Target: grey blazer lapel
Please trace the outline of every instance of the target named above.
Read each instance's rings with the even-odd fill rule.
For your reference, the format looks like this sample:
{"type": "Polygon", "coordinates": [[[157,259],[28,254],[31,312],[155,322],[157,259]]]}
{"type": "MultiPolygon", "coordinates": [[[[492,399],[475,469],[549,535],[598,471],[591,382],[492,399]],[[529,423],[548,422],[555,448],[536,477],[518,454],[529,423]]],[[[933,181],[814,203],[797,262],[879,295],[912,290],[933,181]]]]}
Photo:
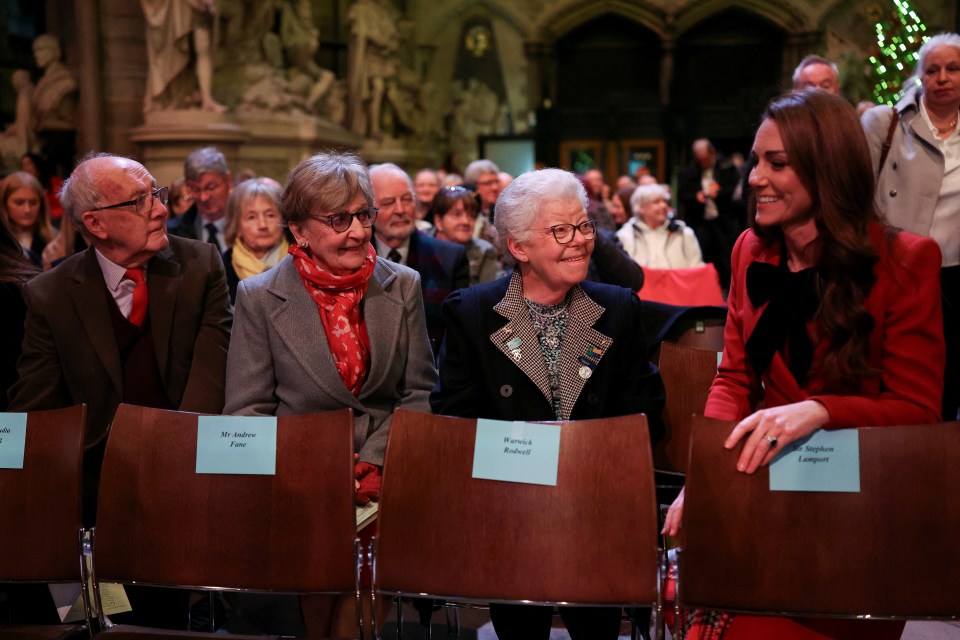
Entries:
{"type": "Polygon", "coordinates": [[[363,406],[346,387],[338,373],[316,304],[307,292],[292,260],[286,257],[276,268],[277,276],[267,291],[276,298],[276,307],[270,314],[272,326],[306,375],[318,386],[331,396],[345,405],[363,411],[363,406]]]}
{"type": "Polygon", "coordinates": [[[578,284],[571,292],[566,332],[563,337],[560,357],[561,419],[569,419],[575,404],[593,371],[614,341],[611,338],[594,329],[593,325],[605,311],[604,307],[593,301],[578,284]]]}
{"type": "Polygon", "coordinates": [[[548,403],[552,403],[552,397],[547,369],[538,336],[523,300],[521,275],[515,270],[503,299],[493,307],[495,311],[508,319],[508,323],[489,336],[490,341],[538,387],[548,403]]]}
{"type": "Polygon", "coordinates": [[[169,385],[168,374],[168,361],[171,351],[170,345],[178,291],[180,283],[180,264],[176,262],[173,253],[168,247],[154,256],[147,265],[147,280],[151,328],[158,365],[165,384],[169,385]]]}
{"type": "Polygon", "coordinates": [[[82,261],[78,262],[73,278],[75,286],[71,288],[70,294],[81,325],[87,337],[113,384],[118,395],[122,396],[122,367],[111,320],[108,305],[114,303],[106,287],[93,247],[89,247],[82,261]]]}
{"type": "Polygon", "coordinates": [[[363,310],[370,346],[370,369],[360,394],[361,399],[380,389],[383,380],[389,372],[393,360],[401,349],[405,349],[407,345],[399,345],[399,337],[403,315],[403,301],[397,292],[387,290],[397,277],[395,270],[384,261],[377,259],[374,272],[369,281],[366,293],[363,300],[363,310]]]}

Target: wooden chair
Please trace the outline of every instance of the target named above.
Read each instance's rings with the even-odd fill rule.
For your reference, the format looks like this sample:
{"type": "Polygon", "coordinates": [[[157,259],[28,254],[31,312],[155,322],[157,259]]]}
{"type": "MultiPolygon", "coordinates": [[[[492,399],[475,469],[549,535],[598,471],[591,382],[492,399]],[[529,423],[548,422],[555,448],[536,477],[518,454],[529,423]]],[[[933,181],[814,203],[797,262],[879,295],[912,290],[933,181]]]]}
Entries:
{"type": "MultiPolygon", "coordinates": [[[[359,567],[354,506],[353,421],[350,410],[278,418],[276,475],[196,474],[198,415],[121,405],[111,428],[100,481],[94,543],[94,566],[97,582],[103,581],[152,585],[284,593],[353,592],[359,597],[359,567]]],[[[104,633],[120,635],[153,631],[118,625],[105,629],[104,633]]],[[[171,638],[170,631],[158,631],[158,637],[171,638]]]]}
{"type": "Polygon", "coordinates": [[[739,450],[726,451],[721,444],[734,424],[698,417],[694,427],[684,513],[682,560],[680,570],[683,606],[759,613],[910,618],[951,618],[960,614],[960,591],[957,587],[960,563],[957,533],[960,528],[960,483],[960,423],[859,429],[860,493],[770,491],[767,466],[748,476],[734,470],[739,450]]]}
{"type": "Polygon", "coordinates": [[[657,470],[677,474],[686,474],[691,429],[694,415],[704,413],[710,387],[716,375],[718,352],[664,341],[661,346],[657,363],[666,391],[666,402],[662,416],[666,429],[666,435],[653,449],[654,466],[657,470]]]}
{"type": "MultiPolygon", "coordinates": [[[[83,438],[86,406],[79,405],[63,409],[28,413],[23,469],[0,469],[0,513],[4,523],[0,528],[0,582],[64,583],[86,583],[86,573],[82,555],[83,535],[81,503],[83,438]]],[[[77,625],[0,625],[0,637],[33,638],[62,638],[79,634],[93,635],[89,624],[77,625]]],[[[86,622],[92,618],[88,599],[84,597],[86,622]]]]}
{"type": "Polygon", "coordinates": [[[476,420],[423,414],[399,410],[394,414],[387,451],[374,560],[374,589],[383,594],[439,597],[451,601],[564,603],[627,606],[656,604],[658,595],[657,580],[658,561],[656,511],[648,431],[644,415],[562,423],[557,486],[546,486],[473,479],[472,474],[476,420]]]}

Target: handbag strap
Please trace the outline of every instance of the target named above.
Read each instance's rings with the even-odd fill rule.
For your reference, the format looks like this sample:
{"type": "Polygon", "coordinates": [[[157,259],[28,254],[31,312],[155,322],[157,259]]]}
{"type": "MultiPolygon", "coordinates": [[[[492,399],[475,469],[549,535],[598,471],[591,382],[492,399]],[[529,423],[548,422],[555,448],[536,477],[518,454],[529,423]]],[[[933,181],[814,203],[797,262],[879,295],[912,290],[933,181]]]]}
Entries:
{"type": "Polygon", "coordinates": [[[892,140],[899,121],[899,114],[895,107],[891,107],[892,113],[890,123],[885,142],[883,143],[881,153],[878,170],[878,175],[881,173],[883,168],[892,144],[892,140]]]}

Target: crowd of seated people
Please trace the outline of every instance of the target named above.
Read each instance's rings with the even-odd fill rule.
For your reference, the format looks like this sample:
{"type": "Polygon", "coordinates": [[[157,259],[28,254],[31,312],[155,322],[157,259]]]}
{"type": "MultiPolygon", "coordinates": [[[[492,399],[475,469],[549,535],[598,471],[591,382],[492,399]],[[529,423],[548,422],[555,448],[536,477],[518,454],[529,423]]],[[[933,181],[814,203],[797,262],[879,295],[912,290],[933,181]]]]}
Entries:
{"type": "MultiPolygon", "coordinates": [[[[186,156],[182,183],[166,188],[134,159],[91,153],[80,162],[58,195],[64,211],[59,236],[51,236],[44,188],[28,174],[15,173],[0,184],[0,288],[4,298],[3,396],[9,411],[33,411],[85,403],[83,512],[86,525],[94,525],[98,476],[111,421],[120,403],[212,414],[278,416],[351,408],[357,421],[354,466],[357,504],[377,499],[392,415],[398,407],[457,416],[517,420],[563,420],[647,413],[653,441],[663,436],[659,415],[665,393],[644,334],[643,269],[686,269],[713,260],[729,284],[726,348],[707,405],[707,415],[737,421],[729,443],[746,440],[739,467],[752,473],[792,441],[822,428],[938,421],[955,391],[943,334],[955,290],[957,250],[952,170],[960,127],[940,117],[960,105],[960,37],[950,35],[924,48],[917,69],[921,87],[898,106],[900,120],[922,119],[945,145],[926,160],[941,169],[939,200],[924,223],[910,227],[914,194],[889,165],[908,166],[906,132],[880,107],[863,115],[864,137],[851,104],[823,89],[804,89],[773,101],[764,114],[748,165],[749,229],[740,232],[733,174],[707,139],[697,140],[678,194],[682,215],[673,216],[670,190],[651,175],[621,177],[612,189],[596,169],[579,176],[556,168],[505,176],[491,160],[475,160],[460,176],[428,168],[411,175],[394,163],[370,165],[350,152],[320,152],[294,167],[284,183],[253,175],[235,183],[223,152],[206,146],[186,156]],[[874,205],[875,176],[904,195],[874,205]],[[885,166],[879,148],[889,129],[894,142],[885,166]],[[590,367],[569,356],[569,349],[590,349],[590,367]],[[42,258],[49,244],[58,249],[54,261],[42,258]],[[171,214],[173,189],[183,212],[171,214]],[[918,233],[894,230],[885,219],[918,233]]],[[[550,609],[497,606],[490,610],[500,638],[535,638],[549,635],[550,609]]],[[[186,625],[185,602],[135,588],[133,621],[176,627],[186,625]]],[[[617,637],[620,611],[563,609],[573,638],[617,637]]],[[[692,637],[736,638],[752,621],[697,612],[687,623],[692,637]]],[[[667,518],[665,532],[675,534],[682,522],[682,494],[667,518]]],[[[348,616],[325,616],[323,632],[343,633],[348,616]]]]}

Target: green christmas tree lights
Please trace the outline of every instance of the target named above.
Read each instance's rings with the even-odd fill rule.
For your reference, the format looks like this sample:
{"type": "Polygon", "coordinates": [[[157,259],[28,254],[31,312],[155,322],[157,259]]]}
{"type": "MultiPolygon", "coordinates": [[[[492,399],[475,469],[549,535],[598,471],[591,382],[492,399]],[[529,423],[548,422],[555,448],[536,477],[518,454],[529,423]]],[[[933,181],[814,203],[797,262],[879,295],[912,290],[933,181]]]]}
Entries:
{"type": "Polygon", "coordinates": [[[872,66],[877,80],[874,86],[873,94],[877,103],[893,105],[899,99],[919,56],[919,48],[928,37],[925,33],[927,29],[925,25],[906,0],[892,0],[895,6],[888,16],[878,21],[875,26],[877,37],[877,50],[869,56],[869,61],[872,66]]]}

